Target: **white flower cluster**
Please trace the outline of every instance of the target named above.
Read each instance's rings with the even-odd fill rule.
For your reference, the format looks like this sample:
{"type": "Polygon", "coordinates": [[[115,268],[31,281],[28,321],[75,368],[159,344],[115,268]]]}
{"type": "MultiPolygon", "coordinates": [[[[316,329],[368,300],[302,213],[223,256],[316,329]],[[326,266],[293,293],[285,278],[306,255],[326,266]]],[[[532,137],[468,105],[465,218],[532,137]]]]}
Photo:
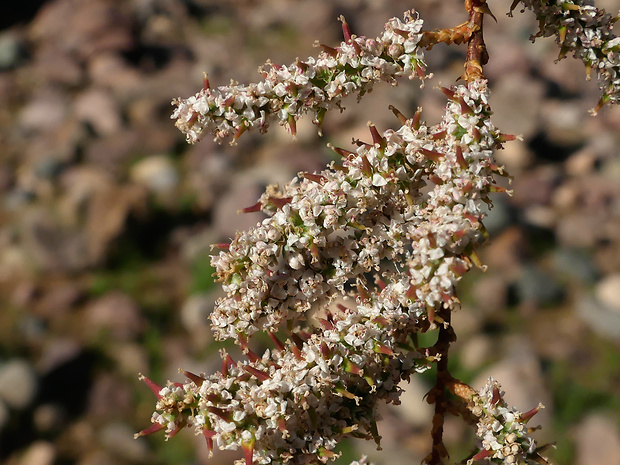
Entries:
{"type": "Polygon", "coordinates": [[[207,85],[200,93],[187,99],[179,99],[173,102],[177,107],[172,116],[180,130],[187,135],[187,140],[191,143],[198,141],[206,133],[213,133],[217,142],[232,135],[235,139],[248,129],[257,128],[266,131],[270,121],[276,118],[282,124],[288,124],[292,132],[295,133],[295,121],[302,115],[308,112],[315,113],[315,123],[320,126],[327,109],[340,108],[341,99],[355,92],[360,96],[369,91],[374,83],[383,80],[394,84],[397,77],[406,76],[423,78],[425,70],[422,49],[417,46],[421,38],[422,22],[414,11],[406,14],[404,21],[394,18],[389,21],[382,36],[376,39],[351,36],[344,22],[346,41],[336,48],[322,46],[323,52],[316,58],[311,57],[304,61],[298,61],[288,66],[280,66],[268,63],[269,70],[260,70],[265,79],[258,83],[246,85],[234,85],[211,88],[207,85]]]}
{"type": "Polygon", "coordinates": [[[219,300],[211,316],[213,329],[219,339],[232,338],[242,342],[259,330],[276,331],[284,321],[292,321],[316,303],[326,305],[333,296],[345,293],[348,284],[361,280],[364,274],[379,269],[384,259],[405,270],[391,286],[397,286],[398,301],[416,316],[431,313],[441,305],[452,306],[455,301],[453,286],[476,259],[474,249],[484,232],[481,220],[489,192],[497,189],[492,176],[502,170],[493,163],[492,152],[501,146],[503,136],[490,123],[486,81],[478,81],[445,91],[449,98],[444,119],[431,128],[419,122],[419,113],[396,131],[389,130],[380,135],[372,125],[373,144],[360,143],[355,153],[334,149],[344,157],[343,165],[294,180],[279,191],[273,189],[262,197],[259,206],[270,216],[254,228],[238,234],[226,250],[213,257],[212,263],[227,295],[219,300]]]}
{"type": "Polygon", "coordinates": [[[556,36],[561,49],[560,59],[570,52],[585,63],[588,75],[594,70],[602,82],[601,87],[603,93],[598,108],[607,103],[620,103],[620,37],[616,37],[612,32],[613,25],[616,19],[604,11],[596,8],[591,0],[554,0],[550,1],[528,0],[518,0],[513,4],[513,8],[519,1],[534,12],[540,23],[540,30],[537,36],[556,36]]]}
{"type": "Polygon", "coordinates": [[[184,384],[170,383],[163,389],[151,385],[159,398],[152,418],[153,426],[139,435],[163,428],[169,438],[185,426],[193,426],[197,433],[205,436],[210,448],[233,449],[244,448],[246,465],[279,463],[298,464],[324,462],[335,457],[334,448],[341,439],[348,436],[378,440],[376,404],[381,401],[397,403],[400,392],[397,383],[414,373],[426,371],[433,357],[425,357],[414,349],[408,337],[416,331],[415,323],[407,314],[382,308],[382,298],[378,297],[373,303],[357,311],[343,310],[325,320],[324,329],[304,338],[298,335],[285,345],[276,340],[277,350],[266,352],[261,358],[250,353],[250,360],[234,363],[225,353],[223,370],[207,378],[186,373],[190,381],[184,384]]]}
{"type": "Polygon", "coordinates": [[[297,179],[280,190],[264,195],[258,205],[270,215],[254,229],[241,234],[212,261],[228,295],[219,302],[211,318],[219,338],[233,338],[244,347],[249,360],[235,363],[225,354],[223,370],[207,378],[187,373],[189,383],[169,383],[163,390],[149,382],[158,397],[157,409],[152,418],[153,426],[139,434],[165,429],[168,438],[187,425],[206,437],[210,447],[225,449],[244,448],[246,465],[277,463],[303,464],[327,461],[335,456],[333,449],[342,438],[349,436],[379,440],[376,428],[376,406],[379,401],[398,403],[398,382],[426,369],[437,357],[417,349],[411,337],[429,328],[437,308],[456,306],[454,285],[475,261],[473,250],[482,234],[483,204],[494,187],[493,175],[502,171],[492,162],[492,151],[500,146],[504,138],[490,122],[486,80],[443,90],[448,97],[445,115],[439,124],[429,127],[419,121],[419,112],[399,128],[380,133],[371,125],[372,143],[360,143],[355,153],[334,149],[344,157],[343,165],[297,179]],[[337,311],[327,310],[320,327],[292,333],[284,345],[274,334],[282,324],[320,300],[326,306],[330,296],[346,291],[345,283],[357,279],[359,293],[354,311],[340,305],[337,311]],[[259,330],[269,331],[277,348],[259,357],[247,349],[247,338],[259,330]],[[363,273],[379,269],[386,258],[398,269],[384,272],[376,288],[365,284],[363,273]]]}
{"type": "Polygon", "coordinates": [[[468,463],[485,458],[494,463],[507,465],[544,463],[538,461],[536,442],[530,437],[526,423],[544,406],[540,405],[527,413],[522,413],[513,408],[509,408],[503,398],[503,393],[498,382],[491,377],[475,398],[472,413],[479,418],[478,424],[477,435],[482,441],[482,450],[471,459],[468,463]]]}

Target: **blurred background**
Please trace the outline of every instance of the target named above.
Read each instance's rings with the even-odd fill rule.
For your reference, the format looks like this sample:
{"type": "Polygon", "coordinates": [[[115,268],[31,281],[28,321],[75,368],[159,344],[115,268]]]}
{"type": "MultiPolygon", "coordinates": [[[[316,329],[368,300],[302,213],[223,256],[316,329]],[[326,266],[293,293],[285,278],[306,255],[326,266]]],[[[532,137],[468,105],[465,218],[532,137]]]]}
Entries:
{"type": "MultiPolygon", "coordinates": [[[[358,105],[349,98],[349,112],[327,115],[323,139],[308,121],[300,121],[296,141],[282,128],[273,127],[267,135],[245,134],[236,146],[219,146],[208,139],[189,147],[170,119],[172,98],[197,93],[206,71],[213,86],[257,80],[256,68],[267,60],[287,64],[317,53],[313,41],[334,45],[342,40],[338,16],[344,13],[355,34],[377,37],[387,19],[415,6],[430,28],[453,26],[467,19],[461,2],[441,0],[27,0],[0,5],[0,463],[11,465],[204,464],[208,456],[204,440],[186,431],[166,443],[161,434],[134,440],[133,433],[149,426],[155,397],[136,377],[140,371],[160,384],[169,379],[183,380],[177,369],[211,373],[219,368],[218,345],[211,338],[207,316],[218,294],[209,262],[210,246],[259,221],[261,214],[237,215],[237,210],[254,204],[267,183],[285,182],[300,171],[319,170],[331,158],[326,142],[347,148],[352,138],[368,139],[366,122],[370,119],[381,129],[397,126],[388,103],[410,116],[420,104],[427,123],[438,122],[445,97],[434,87],[452,85],[462,72],[464,48],[439,45],[426,55],[433,77],[424,91],[404,80],[396,89],[381,84],[358,105]]],[[[570,59],[554,64],[558,51],[552,39],[528,42],[537,25],[530,12],[506,18],[511,1],[489,1],[498,23],[487,20],[485,35],[491,59],[485,71],[491,82],[496,123],[504,132],[523,135],[523,141],[509,143],[498,157],[514,177],[512,197],[499,196],[486,223],[492,238],[481,254],[489,271],[471,273],[461,284],[462,309],[453,318],[459,338],[452,354],[453,374],[480,388],[490,373],[503,384],[509,401],[525,412],[542,401],[547,407],[534,419],[544,426],[538,438],[558,444],[550,454],[557,465],[620,465],[620,108],[605,108],[595,119],[587,114],[598,102],[598,84],[586,81],[583,65],[570,59]]],[[[404,388],[403,406],[383,409],[383,451],[377,454],[372,443],[345,443],[341,464],[367,453],[379,464],[418,464],[428,451],[431,410],[421,399],[433,380],[423,375],[404,388]]],[[[455,463],[471,451],[472,434],[459,419],[449,419],[445,437],[455,463]]],[[[229,464],[243,454],[216,452],[210,464],[229,464]]],[[[604,0],[596,3],[616,13],[619,0],[604,0]]]]}

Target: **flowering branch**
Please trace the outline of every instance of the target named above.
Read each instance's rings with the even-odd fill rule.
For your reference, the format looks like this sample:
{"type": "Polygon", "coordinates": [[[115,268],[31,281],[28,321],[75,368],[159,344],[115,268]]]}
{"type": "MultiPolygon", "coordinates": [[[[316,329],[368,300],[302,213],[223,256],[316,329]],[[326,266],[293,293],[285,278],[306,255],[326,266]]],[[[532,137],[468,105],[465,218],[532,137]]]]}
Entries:
{"type": "Polygon", "coordinates": [[[422,49],[418,46],[421,36],[422,21],[413,12],[405,15],[404,21],[394,18],[387,23],[383,34],[375,40],[352,35],[347,24],[343,19],[343,31],[346,39],[336,49],[325,45],[319,45],[323,50],[318,57],[296,62],[286,67],[268,63],[269,69],[258,69],[265,79],[257,84],[223,86],[212,89],[206,77],[203,90],[189,99],[178,99],[173,102],[177,107],[172,115],[178,128],[187,135],[188,143],[197,142],[207,132],[212,133],[218,142],[232,135],[234,141],[249,129],[257,128],[265,133],[271,121],[275,119],[288,126],[292,134],[296,133],[296,120],[305,113],[314,113],[314,122],[320,129],[326,112],[334,108],[341,108],[341,99],[356,92],[360,98],[371,89],[374,83],[384,81],[394,84],[397,77],[424,78],[425,66],[422,49]]]}
{"type": "Polygon", "coordinates": [[[511,11],[520,3],[534,12],[539,22],[539,32],[531,38],[555,36],[560,49],[559,60],[565,57],[569,52],[584,62],[587,77],[589,80],[593,69],[601,81],[602,96],[593,112],[594,115],[607,103],[616,104],[620,102],[620,37],[615,36],[612,31],[614,23],[620,18],[607,13],[603,9],[599,9],[589,0],[557,0],[544,2],[528,0],[514,0],[511,11]]]}
{"type": "MultiPolygon", "coordinates": [[[[402,126],[381,132],[369,122],[370,141],[355,141],[352,150],[329,146],[342,160],[317,173],[302,173],[283,187],[270,186],[257,203],[243,212],[263,211],[268,217],[248,231],[240,232],[211,259],[225,293],[211,314],[212,327],[218,340],[231,339],[242,348],[246,359],[235,362],[223,351],[222,370],[209,376],[184,372],[187,383],[170,382],[163,388],[143,377],[158,398],[151,426],[136,436],[163,430],[169,439],[186,426],[205,436],[209,449],[243,449],[245,465],[323,463],[336,457],[335,446],[345,437],[380,440],[377,428],[379,402],[398,403],[401,381],[436,365],[436,382],[426,399],[436,407],[431,428],[432,450],[424,461],[429,465],[442,465],[449,456],[442,440],[446,414],[459,415],[477,431],[481,447],[466,460],[468,464],[484,459],[501,464],[546,463],[525,425],[541,406],[524,414],[507,407],[498,384],[492,380],[479,392],[451,376],[448,369],[448,352],[456,337],[450,315],[460,304],[454,288],[463,275],[474,266],[482,267],[476,250],[487,237],[483,221],[491,192],[505,192],[495,179],[506,174],[493,161],[493,153],[515,137],[501,133],[492,123],[488,85],[482,70],[488,59],[483,34],[483,18],[491,13],[485,0],[464,0],[470,20],[452,28],[424,32],[416,12],[405,13],[404,20],[390,19],[382,35],[375,40],[353,35],[341,17],[345,41],[335,48],[322,45],[320,56],[286,66],[271,65],[259,83],[211,88],[208,81],[196,96],[175,101],[177,125],[193,143],[209,132],[219,141],[258,127],[263,133],[275,119],[295,133],[296,119],[310,112],[319,128],[328,109],[341,108],[342,99],[352,93],[361,98],[379,80],[395,84],[398,77],[425,78],[424,51],[439,43],[468,45],[461,84],[441,89],[447,99],[442,121],[429,127],[421,118],[421,108],[410,119],[390,106],[402,126]],[[249,339],[260,330],[269,333],[275,348],[259,355],[250,350],[249,339]],[[418,347],[416,335],[438,328],[438,340],[433,347],[418,347]],[[309,310],[320,323],[318,327],[303,322],[309,310]]],[[[535,10],[541,21],[541,35],[558,33],[562,43],[597,69],[604,82],[604,102],[618,102],[617,40],[610,35],[612,20],[592,7],[565,2],[521,2],[535,10]],[[584,42],[589,30],[601,30],[601,42],[584,42]]]]}

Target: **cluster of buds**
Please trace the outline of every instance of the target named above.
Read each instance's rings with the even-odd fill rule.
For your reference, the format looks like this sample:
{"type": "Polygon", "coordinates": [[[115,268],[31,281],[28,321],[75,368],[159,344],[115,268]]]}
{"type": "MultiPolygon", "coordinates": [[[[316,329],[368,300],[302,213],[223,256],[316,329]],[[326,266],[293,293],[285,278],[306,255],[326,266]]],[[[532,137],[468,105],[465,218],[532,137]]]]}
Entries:
{"type": "Polygon", "coordinates": [[[206,77],[203,90],[191,98],[175,100],[176,108],[172,116],[177,126],[187,137],[188,142],[195,143],[206,133],[212,133],[217,141],[233,136],[235,140],[248,129],[257,128],[263,132],[267,131],[270,121],[275,120],[287,125],[294,135],[296,130],[296,120],[305,113],[314,113],[314,121],[320,128],[325,114],[330,109],[339,108],[343,97],[356,93],[360,97],[371,89],[374,83],[384,81],[395,84],[396,78],[404,76],[424,78],[425,68],[422,49],[418,45],[421,38],[422,22],[415,12],[405,14],[405,21],[395,18],[389,20],[381,37],[373,39],[352,35],[346,22],[342,18],[345,41],[335,48],[320,44],[323,50],[317,58],[310,57],[305,61],[298,61],[286,67],[268,63],[269,69],[260,69],[265,80],[248,85],[234,85],[211,88],[206,77]]]}
{"type": "Polygon", "coordinates": [[[505,401],[499,384],[491,377],[487,384],[473,399],[472,413],[478,418],[477,430],[476,434],[482,442],[482,449],[468,461],[468,465],[484,458],[493,463],[506,465],[521,464],[537,464],[544,463],[538,453],[540,449],[530,435],[533,430],[526,426],[530,419],[542,408],[542,404],[526,413],[522,413],[513,408],[509,408],[505,401]]]}
{"type": "Polygon", "coordinates": [[[603,93],[595,112],[607,103],[620,103],[620,37],[616,37],[612,32],[613,25],[618,18],[611,15],[593,5],[592,1],[584,0],[556,0],[543,2],[535,0],[515,0],[512,6],[513,10],[520,2],[529,9],[533,10],[539,21],[540,30],[535,37],[542,37],[555,36],[560,48],[560,59],[571,53],[585,63],[588,80],[593,69],[601,81],[601,89],[603,93]]]}

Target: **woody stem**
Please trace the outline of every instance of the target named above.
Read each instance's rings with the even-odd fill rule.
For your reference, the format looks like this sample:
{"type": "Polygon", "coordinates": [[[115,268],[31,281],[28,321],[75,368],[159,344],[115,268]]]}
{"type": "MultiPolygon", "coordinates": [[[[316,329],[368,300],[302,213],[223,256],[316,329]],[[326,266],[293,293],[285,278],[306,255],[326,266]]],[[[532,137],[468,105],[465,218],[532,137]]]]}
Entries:
{"type": "Polygon", "coordinates": [[[485,0],[465,0],[465,7],[469,13],[469,26],[471,33],[468,44],[465,67],[464,79],[469,82],[483,78],[483,73],[482,68],[488,61],[488,55],[484,41],[483,34],[483,22],[484,14],[490,12],[485,0]]]}
{"type": "Polygon", "coordinates": [[[443,429],[445,417],[447,412],[448,402],[446,387],[450,384],[452,377],[448,370],[448,355],[450,344],[457,339],[451,325],[451,313],[450,309],[442,309],[437,314],[437,321],[443,321],[439,328],[438,340],[434,346],[435,353],[441,357],[437,363],[437,370],[436,383],[429,393],[427,397],[428,402],[435,405],[435,410],[432,422],[431,436],[432,438],[432,450],[425,460],[426,465],[444,465],[443,459],[448,457],[448,453],[443,443],[443,429]]]}

